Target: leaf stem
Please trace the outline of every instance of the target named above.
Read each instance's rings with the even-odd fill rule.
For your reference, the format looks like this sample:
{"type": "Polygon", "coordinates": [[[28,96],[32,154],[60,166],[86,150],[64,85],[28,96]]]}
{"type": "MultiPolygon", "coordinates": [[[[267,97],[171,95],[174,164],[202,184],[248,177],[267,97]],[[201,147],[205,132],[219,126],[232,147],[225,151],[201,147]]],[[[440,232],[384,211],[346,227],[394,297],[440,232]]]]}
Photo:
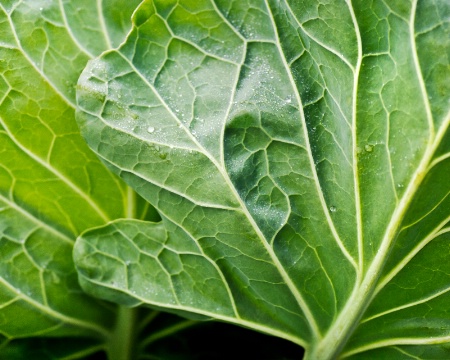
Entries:
{"type": "Polygon", "coordinates": [[[153,333],[144,340],[141,342],[140,347],[143,349],[152,343],[162,338],[170,336],[176,333],[185,329],[199,324],[199,322],[198,321],[190,320],[186,320],[177,323],[173,325],[156,332],[153,333]]]}
{"type": "Polygon", "coordinates": [[[306,352],[304,360],[327,360],[336,359],[352,334],[368,305],[367,299],[371,297],[374,291],[374,286],[378,278],[375,272],[374,276],[366,276],[362,284],[355,289],[345,307],[335,322],[322,340],[306,352]]]}
{"type": "Polygon", "coordinates": [[[135,327],[137,315],[137,309],[133,308],[128,308],[120,305],[117,312],[117,320],[115,328],[109,340],[107,351],[109,360],[130,360],[134,359],[135,327]]]}

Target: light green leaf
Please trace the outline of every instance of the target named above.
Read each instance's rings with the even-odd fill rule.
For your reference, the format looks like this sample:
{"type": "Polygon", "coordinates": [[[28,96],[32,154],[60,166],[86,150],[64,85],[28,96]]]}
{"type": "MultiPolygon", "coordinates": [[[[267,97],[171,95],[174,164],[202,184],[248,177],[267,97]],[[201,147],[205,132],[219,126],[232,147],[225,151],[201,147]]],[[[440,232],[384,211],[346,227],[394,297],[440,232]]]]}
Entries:
{"type": "Polygon", "coordinates": [[[159,225],[123,220],[84,234],[75,245],[75,258],[84,290],[102,298],[126,304],[146,304],[174,311],[191,312],[212,317],[289,339],[306,348],[306,358],[317,359],[362,355],[373,348],[397,356],[438,351],[447,355],[450,338],[449,218],[450,168],[449,92],[450,8],[448,1],[345,1],[333,2],[274,0],[224,1],[220,0],[182,1],[144,1],[134,15],[132,31],[121,48],[108,52],[90,63],[81,76],[78,89],[79,125],[90,147],[135,190],[157,208],[164,220],[159,225]],[[403,345],[418,345],[422,350],[406,350],[403,345]]]}
{"type": "MultiPolygon", "coordinates": [[[[7,352],[9,341],[22,338],[49,336],[88,336],[93,338],[84,345],[89,353],[93,341],[97,352],[100,337],[103,341],[109,336],[115,320],[115,309],[87,296],[80,288],[72,258],[73,243],[78,235],[88,228],[105,224],[110,220],[129,215],[128,206],[135,197],[120,180],[110,173],[86,145],[80,135],[75,119],[75,93],[76,81],[89,58],[108,48],[110,44],[120,44],[129,29],[132,6],[110,18],[108,24],[104,24],[104,19],[115,5],[122,5],[124,1],[105,1],[102,9],[101,2],[85,1],[19,1],[1,0],[0,5],[0,340],[3,346],[1,352],[7,352]],[[89,14],[90,22],[85,24],[84,12],[89,14]]],[[[134,0],[130,2],[137,6],[138,2],[134,0]]]]}

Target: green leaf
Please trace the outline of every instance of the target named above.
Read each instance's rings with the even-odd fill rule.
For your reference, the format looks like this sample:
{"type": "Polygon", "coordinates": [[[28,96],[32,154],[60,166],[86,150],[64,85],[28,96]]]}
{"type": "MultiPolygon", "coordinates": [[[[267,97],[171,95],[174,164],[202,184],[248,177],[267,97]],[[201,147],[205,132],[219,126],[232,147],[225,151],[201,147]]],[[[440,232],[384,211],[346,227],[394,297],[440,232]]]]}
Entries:
{"type": "MultiPolygon", "coordinates": [[[[115,308],[88,297],[80,288],[72,258],[73,243],[81,232],[91,227],[103,225],[112,219],[128,216],[134,195],[117,177],[110,173],[86,145],[79,132],[75,119],[75,92],[76,82],[88,59],[106,49],[112,44],[119,44],[124,38],[131,25],[129,19],[134,8],[129,6],[120,15],[113,9],[124,1],[105,1],[103,9],[100,2],[84,1],[19,1],[1,0],[0,5],[0,264],[0,341],[3,347],[1,352],[9,353],[8,342],[14,339],[49,336],[54,337],[83,336],[92,338],[81,348],[91,349],[90,343],[109,337],[115,320],[115,308]],[[114,15],[104,24],[104,17],[114,15]]],[[[77,342],[76,351],[85,351],[79,348],[81,342],[77,342]]],[[[137,6],[138,1],[128,2],[137,6]]]]}
{"type": "Polygon", "coordinates": [[[332,2],[273,0],[224,1],[220,0],[144,1],[133,15],[133,29],[119,49],[108,52],[88,64],[80,78],[77,95],[80,128],[90,147],[136,191],[158,209],[163,219],[159,224],[123,220],[82,234],[75,246],[75,259],[83,289],[99,297],[124,304],[146,304],[177,312],[190,312],[237,324],[291,340],[306,348],[306,358],[319,359],[362,355],[371,350],[402,357],[436,353],[448,355],[450,336],[449,292],[450,148],[449,112],[450,76],[450,4],[446,1],[350,1],[332,2]],[[424,349],[410,351],[406,345],[424,349]]]}
{"type": "MultiPolygon", "coordinates": [[[[276,342],[260,334],[233,331],[233,336],[220,336],[209,342],[209,347],[201,347],[201,340],[216,333],[220,326],[211,322],[191,331],[198,322],[144,308],[130,309],[105,303],[88,296],[80,288],[72,257],[73,242],[80,233],[92,227],[100,226],[115,218],[130,217],[151,220],[159,218],[152,207],[135,194],[105,168],[81,138],[75,119],[75,96],[76,82],[87,61],[108,48],[119,46],[131,26],[130,16],[140,0],[72,1],[68,0],[18,1],[0,0],[0,359],[11,360],[86,359],[187,359],[216,358],[223,355],[221,340],[245,343],[249,340],[266,345],[259,348],[262,355],[274,346],[283,348],[283,354],[295,353],[285,343],[276,342]]],[[[236,348],[230,346],[225,354],[236,355],[236,348]]]]}

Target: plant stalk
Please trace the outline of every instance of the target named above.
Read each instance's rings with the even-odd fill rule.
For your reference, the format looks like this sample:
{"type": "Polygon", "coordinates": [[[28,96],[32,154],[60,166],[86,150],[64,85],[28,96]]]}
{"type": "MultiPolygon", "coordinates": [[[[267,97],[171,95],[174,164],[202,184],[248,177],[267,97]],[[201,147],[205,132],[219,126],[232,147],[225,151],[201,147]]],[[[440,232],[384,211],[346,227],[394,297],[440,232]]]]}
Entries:
{"type": "Polygon", "coordinates": [[[135,308],[128,308],[124,306],[119,306],[118,308],[116,325],[109,342],[107,351],[109,360],[131,360],[135,358],[134,355],[135,344],[137,309],[135,308]]]}
{"type": "Polygon", "coordinates": [[[342,350],[358,324],[361,317],[366,309],[368,303],[367,299],[370,298],[374,290],[374,287],[363,283],[354,293],[338,318],[322,340],[311,347],[305,354],[304,360],[330,360],[337,359],[342,350]]]}

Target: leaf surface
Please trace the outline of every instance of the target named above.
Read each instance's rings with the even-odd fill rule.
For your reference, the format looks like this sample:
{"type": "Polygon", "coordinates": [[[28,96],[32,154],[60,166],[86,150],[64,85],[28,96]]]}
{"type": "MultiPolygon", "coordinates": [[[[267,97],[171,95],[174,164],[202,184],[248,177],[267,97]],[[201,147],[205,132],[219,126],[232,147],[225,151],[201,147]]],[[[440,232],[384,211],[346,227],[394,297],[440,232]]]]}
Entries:
{"type": "Polygon", "coordinates": [[[147,304],[180,313],[193,312],[283,337],[307,348],[306,358],[323,359],[358,355],[370,350],[407,354],[402,345],[417,345],[425,353],[434,349],[448,354],[450,319],[448,312],[450,281],[448,276],[450,167],[449,94],[450,73],[449,56],[450,7],[447,1],[376,1],[328,2],[275,0],[223,1],[144,1],[133,15],[133,29],[122,46],[90,62],[80,77],[78,90],[79,126],[90,147],[144,198],[157,208],[164,220],[159,224],[123,220],[85,233],[76,242],[75,259],[83,289],[99,297],[125,304],[147,304]]]}
{"type": "MultiPolygon", "coordinates": [[[[3,346],[1,351],[10,354],[8,344],[12,339],[48,336],[93,336],[92,341],[85,341],[86,354],[93,349],[98,351],[100,339],[108,337],[115,318],[115,309],[87,296],[80,288],[72,258],[72,250],[75,239],[84,230],[107,223],[111,219],[127,216],[127,206],[132,194],[122,182],[109,172],[86,145],[79,132],[75,119],[75,91],[76,81],[89,58],[107,49],[110,44],[120,44],[129,29],[132,7],[126,8],[123,13],[114,15],[106,25],[101,22],[115,5],[121,5],[124,1],[105,1],[102,8],[101,2],[85,1],[21,1],[1,0],[0,5],[0,293],[0,342],[3,346]],[[90,14],[89,22],[85,23],[84,14],[90,14]]],[[[81,341],[76,343],[67,353],[80,351],[81,341]]]]}

